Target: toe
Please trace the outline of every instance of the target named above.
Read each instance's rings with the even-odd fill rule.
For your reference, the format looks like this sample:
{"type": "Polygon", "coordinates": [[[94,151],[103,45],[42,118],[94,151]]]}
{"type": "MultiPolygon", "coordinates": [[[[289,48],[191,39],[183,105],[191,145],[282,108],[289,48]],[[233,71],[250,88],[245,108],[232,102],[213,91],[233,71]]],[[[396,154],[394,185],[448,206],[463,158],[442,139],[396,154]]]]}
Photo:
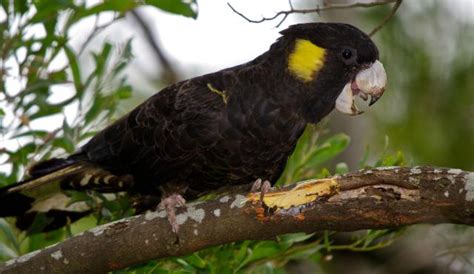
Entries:
{"type": "Polygon", "coordinates": [[[177,205],[182,206],[180,207],[185,207],[186,203],[186,201],[182,196],[178,194],[177,196],[176,194],[176,201],[177,205]]]}
{"type": "Polygon", "coordinates": [[[271,183],[267,180],[265,180],[262,185],[260,191],[260,201],[263,205],[264,199],[265,194],[269,192],[270,189],[271,191],[271,183]]]}
{"type": "Polygon", "coordinates": [[[259,178],[252,184],[250,192],[256,192],[260,190],[262,185],[262,180],[263,179],[259,178]]]}

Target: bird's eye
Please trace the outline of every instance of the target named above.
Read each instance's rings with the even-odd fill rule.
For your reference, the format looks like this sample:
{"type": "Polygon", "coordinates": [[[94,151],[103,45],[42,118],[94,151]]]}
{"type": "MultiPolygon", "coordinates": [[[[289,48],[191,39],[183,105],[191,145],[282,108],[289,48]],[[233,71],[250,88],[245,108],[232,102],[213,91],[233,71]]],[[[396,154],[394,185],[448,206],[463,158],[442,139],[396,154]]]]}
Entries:
{"type": "Polygon", "coordinates": [[[349,49],[344,49],[342,52],[342,57],[347,60],[352,58],[353,54],[351,50],[349,49]]]}

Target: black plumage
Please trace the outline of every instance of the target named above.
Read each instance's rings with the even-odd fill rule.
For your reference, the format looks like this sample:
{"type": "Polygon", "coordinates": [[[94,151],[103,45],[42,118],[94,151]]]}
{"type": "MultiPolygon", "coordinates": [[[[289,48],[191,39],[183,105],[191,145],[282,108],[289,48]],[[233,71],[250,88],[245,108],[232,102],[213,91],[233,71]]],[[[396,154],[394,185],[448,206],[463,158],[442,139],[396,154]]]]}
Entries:
{"type": "MultiPolygon", "coordinates": [[[[309,123],[316,123],[334,109],[336,99],[347,82],[351,81],[359,70],[378,59],[378,50],[369,37],[354,27],[344,24],[311,23],[295,25],[281,32],[282,36],[271,46],[270,50],[248,63],[174,84],[164,89],[100,132],[74,154],[64,159],[53,159],[36,165],[30,172],[31,178],[23,182],[0,190],[1,195],[29,195],[27,190],[36,187],[37,180],[52,174],[59,174],[48,181],[57,181],[63,189],[93,189],[104,192],[127,191],[138,198],[148,196],[161,197],[175,192],[191,199],[226,185],[248,184],[259,178],[275,183],[281,174],[289,157],[305,127],[309,123]],[[303,81],[288,71],[288,56],[293,52],[295,39],[305,39],[326,50],[324,64],[312,81],[303,81]],[[339,54],[345,47],[357,51],[357,60],[348,64],[339,54]]],[[[15,207],[14,201],[0,202],[0,216],[12,215],[19,216],[33,214],[34,201],[28,197],[18,210],[11,212],[1,210],[7,207],[15,207]]],[[[21,227],[28,228],[28,222],[23,221],[21,227]]],[[[150,202],[144,208],[157,206],[150,202]]]]}

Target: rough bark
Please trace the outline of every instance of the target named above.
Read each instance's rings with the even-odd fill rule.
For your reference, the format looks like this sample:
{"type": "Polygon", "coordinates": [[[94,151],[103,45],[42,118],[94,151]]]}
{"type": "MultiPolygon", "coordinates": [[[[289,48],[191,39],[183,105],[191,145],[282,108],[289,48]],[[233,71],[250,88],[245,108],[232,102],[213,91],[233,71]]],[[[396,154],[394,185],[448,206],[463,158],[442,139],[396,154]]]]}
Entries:
{"type": "Polygon", "coordinates": [[[100,226],[75,236],[59,244],[33,252],[7,262],[0,266],[0,273],[101,273],[121,268],[152,259],[184,255],[208,247],[240,240],[254,239],[258,240],[271,239],[280,234],[298,232],[311,232],[323,230],[348,231],[363,229],[395,228],[418,223],[450,223],[474,225],[474,173],[456,169],[425,167],[402,168],[396,167],[366,170],[322,180],[312,180],[275,190],[265,196],[264,207],[258,202],[258,195],[241,192],[227,195],[211,201],[191,203],[184,209],[179,209],[177,219],[180,224],[179,241],[172,232],[164,212],[151,212],[100,226]]]}

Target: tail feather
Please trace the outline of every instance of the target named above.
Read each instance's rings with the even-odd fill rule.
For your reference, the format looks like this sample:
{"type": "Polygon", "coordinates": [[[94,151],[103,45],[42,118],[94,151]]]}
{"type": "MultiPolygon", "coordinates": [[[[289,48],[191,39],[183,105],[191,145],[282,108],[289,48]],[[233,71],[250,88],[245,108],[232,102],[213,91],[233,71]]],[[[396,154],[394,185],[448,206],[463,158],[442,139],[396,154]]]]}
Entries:
{"type": "Polygon", "coordinates": [[[35,199],[27,196],[20,193],[16,193],[6,194],[2,192],[0,195],[0,217],[14,216],[18,216],[24,213],[30,209],[32,204],[35,199]]]}
{"type": "MultiPolygon", "coordinates": [[[[68,221],[73,221],[89,213],[91,210],[71,211],[64,206],[67,202],[63,199],[57,199],[61,190],[61,182],[66,178],[77,174],[87,169],[86,165],[66,159],[52,159],[35,165],[29,172],[32,177],[26,180],[1,188],[0,189],[0,217],[5,217],[12,216],[17,217],[16,226],[22,230],[26,230],[30,233],[34,233],[52,230],[65,225],[68,221]],[[54,208],[59,205],[59,209],[54,208]]],[[[62,192],[60,195],[67,197],[62,192]]]]}
{"type": "Polygon", "coordinates": [[[13,216],[17,218],[17,227],[30,233],[43,232],[56,229],[83,217],[91,212],[90,206],[84,202],[77,202],[71,203],[71,198],[63,191],[68,190],[77,190],[94,189],[103,192],[113,192],[122,191],[130,187],[133,183],[133,179],[130,175],[116,176],[105,170],[86,162],[69,159],[53,159],[38,163],[29,172],[32,177],[26,180],[0,189],[0,217],[13,216]]]}
{"type": "Polygon", "coordinates": [[[29,175],[33,178],[37,178],[54,172],[58,170],[74,164],[78,162],[73,159],[65,159],[53,158],[48,160],[42,161],[32,166],[28,171],[29,175]]]}
{"type": "Polygon", "coordinates": [[[69,165],[61,169],[56,170],[51,173],[47,173],[39,177],[33,177],[27,180],[8,186],[4,189],[1,189],[0,188],[0,193],[5,189],[5,193],[15,193],[19,192],[26,193],[32,192],[36,193],[38,190],[42,190],[40,186],[46,185],[50,186],[51,182],[59,181],[64,178],[78,173],[87,169],[87,166],[82,165],[77,163],[75,164],[69,165]]]}

